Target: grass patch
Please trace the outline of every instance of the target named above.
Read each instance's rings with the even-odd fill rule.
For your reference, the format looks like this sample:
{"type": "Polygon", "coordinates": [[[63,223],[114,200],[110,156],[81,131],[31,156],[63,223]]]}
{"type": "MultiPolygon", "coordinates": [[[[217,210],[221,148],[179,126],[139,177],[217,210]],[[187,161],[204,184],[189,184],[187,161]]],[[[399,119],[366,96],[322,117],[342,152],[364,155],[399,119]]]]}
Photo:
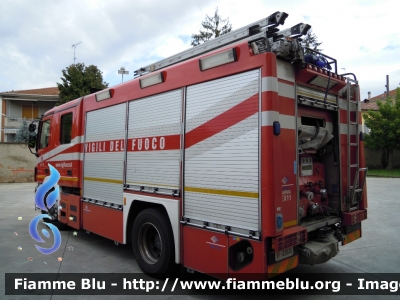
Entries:
{"type": "Polygon", "coordinates": [[[394,169],[390,171],[385,169],[368,169],[368,176],[385,177],[391,177],[400,178],[400,169],[394,169]]]}

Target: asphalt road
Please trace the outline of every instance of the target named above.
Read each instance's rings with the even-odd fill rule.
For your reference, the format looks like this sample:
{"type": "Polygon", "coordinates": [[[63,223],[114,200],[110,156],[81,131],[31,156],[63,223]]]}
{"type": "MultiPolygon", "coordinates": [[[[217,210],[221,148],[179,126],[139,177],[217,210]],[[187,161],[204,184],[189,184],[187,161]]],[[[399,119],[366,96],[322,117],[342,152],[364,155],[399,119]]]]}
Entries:
{"type": "MultiPolygon", "coordinates": [[[[5,273],[138,273],[140,270],[134,258],[131,245],[115,245],[113,241],[104,238],[81,230],[74,235],[75,230],[67,228],[61,231],[62,242],[60,248],[55,253],[48,255],[41,254],[34,246],[35,242],[30,236],[28,226],[33,217],[37,216],[40,212],[34,210],[34,183],[24,183],[20,184],[0,184],[0,201],[2,208],[0,215],[0,292],[0,299],[111,299],[122,299],[143,298],[143,296],[61,296],[57,295],[35,296],[5,296],[5,273]]],[[[294,272],[309,273],[374,273],[379,279],[379,273],[400,273],[400,194],[400,179],[368,178],[367,183],[369,204],[367,220],[363,222],[363,237],[345,247],[341,247],[338,255],[325,264],[313,266],[300,265],[294,272]]],[[[287,296],[278,298],[291,299],[335,299],[343,297],[347,299],[377,299],[398,298],[398,296],[334,296],[287,296]]],[[[168,295],[146,296],[146,299],[233,299],[233,296],[168,295]]],[[[46,228],[43,224],[39,224],[40,228],[46,228]]],[[[259,299],[266,299],[265,295],[259,299]]]]}

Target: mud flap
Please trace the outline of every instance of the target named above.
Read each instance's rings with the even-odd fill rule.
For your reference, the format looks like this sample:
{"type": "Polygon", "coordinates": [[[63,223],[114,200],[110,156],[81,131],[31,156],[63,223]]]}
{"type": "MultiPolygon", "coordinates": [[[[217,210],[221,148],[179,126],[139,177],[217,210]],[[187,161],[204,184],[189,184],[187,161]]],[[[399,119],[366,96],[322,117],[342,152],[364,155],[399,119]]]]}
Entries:
{"type": "Polygon", "coordinates": [[[343,246],[348,244],[360,238],[361,236],[361,228],[358,229],[352,232],[345,235],[343,240],[342,243],[343,246]]]}
{"type": "Polygon", "coordinates": [[[312,240],[307,242],[300,247],[299,248],[300,255],[299,256],[299,264],[309,264],[311,265],[324,263],[336,256],[339,251],[339,247],[337,238],[335,237],[333,232],[326,235],[322,238],[316,240],[312,240]]]}

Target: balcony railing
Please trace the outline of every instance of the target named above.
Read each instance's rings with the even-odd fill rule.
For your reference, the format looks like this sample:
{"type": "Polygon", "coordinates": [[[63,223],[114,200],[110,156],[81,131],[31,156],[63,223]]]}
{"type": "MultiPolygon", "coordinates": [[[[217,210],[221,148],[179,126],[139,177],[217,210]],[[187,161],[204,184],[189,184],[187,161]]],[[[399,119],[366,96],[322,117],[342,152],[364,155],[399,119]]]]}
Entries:
{"type": "Polygon", "coordinates": [[[30,118],[21,118],[11,117],[6,115],[2,115],[5,116],[5,121],[2,127],[6,130],[7,129],[18,129],[22,126],[23,122],[23,120],[26,120],[28,123],[28,125],[34,120],[30,118]]]}

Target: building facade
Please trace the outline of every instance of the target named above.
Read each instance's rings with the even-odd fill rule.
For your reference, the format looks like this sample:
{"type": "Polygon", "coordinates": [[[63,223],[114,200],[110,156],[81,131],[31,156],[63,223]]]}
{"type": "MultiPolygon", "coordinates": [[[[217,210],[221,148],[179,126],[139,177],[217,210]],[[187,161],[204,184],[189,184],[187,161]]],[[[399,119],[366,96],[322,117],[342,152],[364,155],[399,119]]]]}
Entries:
{"type": "MultiPolygon", "coordinates": [[[[371,98],[370,92],[368,92],[368,99],[364,99],[361,103],[362,123],[362,131],[367,134],[371,131],[370,130],[365,124],[365,122],[364,115],[369,111],[378,111],[379,109],[378,104],[377,106],[377,101],[385,101],[387,98],[386,92],[383,93],[379,95],[375,96],[371,98]]],[[[389,91],[389,97],[394,99],[396,97],[397,89],[396,89],[389,91]]]]}
{"type": "Polygon", "coordinates": [[[50,87],[47,88],[24,90],[4,92],[0,93],[0,110],[1,114],[0,121],[0,142],[14,142],[15,135],[22,125],[24,119],[30,123],[35,119],[38,118],[48,110],[54,107],[60,100],[59,95],[59,91],[57,87],[50,87]]]}

